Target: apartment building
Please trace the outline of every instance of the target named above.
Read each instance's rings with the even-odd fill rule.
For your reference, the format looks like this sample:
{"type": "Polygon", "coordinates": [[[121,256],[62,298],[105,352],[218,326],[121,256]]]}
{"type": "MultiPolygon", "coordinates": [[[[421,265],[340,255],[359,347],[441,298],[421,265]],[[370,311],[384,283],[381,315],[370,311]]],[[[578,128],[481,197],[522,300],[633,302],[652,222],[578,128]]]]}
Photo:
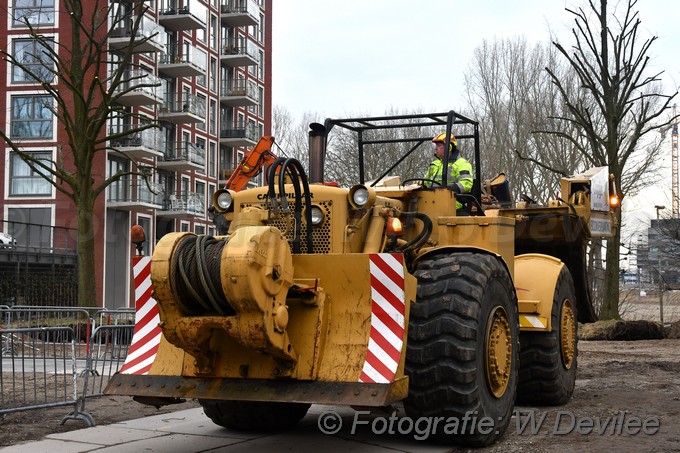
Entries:
{"type": "MultiPolygon", "coordinates": [[[[119,0],[111,3],[110,21],[117,24],[108,34],[109,60],[115,65],[117,51],[122,52],[131,42],[131,26],[144,10],[137,34],[143,43],[137,50],[131,84],[142,79],[146,86],[130,90],[118,101],[126,111],[137,115],[110,118],[106,133],[112,135],[138,126],[139,122],[156,122],[160,125],[110,142],[108,151],[96,159],[93,174],[105,177],[121,170],[147,174],[150,185],[137,175],[117,181],[97,200],[95,216],[95,256],[99,298],[95,304],[109,308],[133,305],[130,263],[134,250],[129,241],[131,225],[140,224],[147,233],[144,254],[151,254],[156,241],[170,231],[190,231],[199,234],[216,233],[207,211],[212,193],[223,184],[246,150],[256,144],[261,136],[271,134],[271,46],[272,0],[119,0]]],[[[75,208],[71,201],[33,171],[8,148],[3,147],[4,169],[1,191],[3,230],[13,230],[18,252],[25,246],[55,248],[58,228],[76,228],[75,208]],[[16,228],[17,223],[47,228],[16,228]]],[[[4,128],[34,152],[57,160],[64,133],[41,105],[45,95],[40,85],[22,76],[22,71],[5,63],[6,67],[0,74],[5,90],[4,128]]],[[[0,43],[15,55],[36,45],[28,38],[24,18],[58,43],[67,31],[59,20],[62,4],[57,0],[5,0],[7,12],[3,20],[8,31],[0,43]]]]}

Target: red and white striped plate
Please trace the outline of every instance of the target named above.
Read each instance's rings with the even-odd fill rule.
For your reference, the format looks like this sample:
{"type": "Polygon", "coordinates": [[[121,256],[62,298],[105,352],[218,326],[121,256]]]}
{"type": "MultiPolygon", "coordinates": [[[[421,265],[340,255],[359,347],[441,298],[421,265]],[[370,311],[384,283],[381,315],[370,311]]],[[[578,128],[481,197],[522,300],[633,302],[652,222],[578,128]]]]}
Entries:
{"type": "Polygon", "coordinates": [[[393,381],[402,353],[405,324],[405,300],[403,254],[370,254],[370,270],[372,303],[370,336],[365,360],[359,382],[372,383],[388,383],[393,381]]]}
{"type": "Polygon", "coordinates": [[[132,342],[125,362],[119,372],[125,374],[147,374],[155,359],[161,339],[162,332],[159,326],[160,319],[157,303],[151,296],[152,290],[150,272],[151,258],[144,256],[134,256],[133,261],[133,272],[135,288],[135,324],[132,342]]]}

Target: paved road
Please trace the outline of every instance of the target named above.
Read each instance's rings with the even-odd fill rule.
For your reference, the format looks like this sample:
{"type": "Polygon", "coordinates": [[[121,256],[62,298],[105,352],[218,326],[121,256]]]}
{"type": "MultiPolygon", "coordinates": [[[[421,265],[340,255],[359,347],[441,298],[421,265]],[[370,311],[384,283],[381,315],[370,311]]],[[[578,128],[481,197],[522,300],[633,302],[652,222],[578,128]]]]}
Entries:
{"type": "MultiPolygon", "coordinates": [[[[345,407],[314,405],[296,429],[284,433],[260,435],[230,431],[213,424],[203,413],[201,408],[192,409],[104,426],[97,426],[48,436],[42,440],[1,448],[0,453],[34,453],[38,452],[61,453],[88,452],[106,453],[137,452],[181,453],[196,452],[299,452],[320,453],[408,452],[429,453],[450,452],[453,448],[415,440],[411,437],[399,435],[377,435],[372,433],[370,427],[363,425],[352,435],[351,428],[356,412],[345,407]],[[317,423],[320,415],[330,411],[340,415],[343,425],[339,433],[332,435],[322,434],[317,423]]],[[[335,427],[336,419],[326,419],[327,428],[335,427]]]]}

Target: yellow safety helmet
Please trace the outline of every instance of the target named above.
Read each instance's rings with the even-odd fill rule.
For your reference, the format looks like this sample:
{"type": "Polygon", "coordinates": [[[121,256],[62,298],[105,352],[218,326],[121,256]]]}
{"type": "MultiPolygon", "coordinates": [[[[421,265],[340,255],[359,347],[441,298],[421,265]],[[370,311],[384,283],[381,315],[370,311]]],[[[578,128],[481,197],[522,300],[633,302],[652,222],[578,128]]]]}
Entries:
{"type": "MultiPolygon", "coordinates": [[[[440,143],[438,142],[445,143],[446,141],[446,132],[438,134],[432,140],[433,143],[440,143]]],[[[457,147],[457,141],[454,135],[452,133],[450,136],[450,147],[449,151],[452,151],[453,146],[457,147]]]]}

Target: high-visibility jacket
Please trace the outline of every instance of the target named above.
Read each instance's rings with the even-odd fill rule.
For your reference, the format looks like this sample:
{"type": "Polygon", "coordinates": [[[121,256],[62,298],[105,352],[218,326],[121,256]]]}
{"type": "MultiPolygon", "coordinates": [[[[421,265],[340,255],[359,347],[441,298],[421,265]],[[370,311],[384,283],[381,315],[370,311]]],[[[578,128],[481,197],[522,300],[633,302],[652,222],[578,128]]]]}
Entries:
{"type": "MultiPolygon", "coordinates": [[[[460,157],[454,160],[450,160],[448,164],[449,170],[447,177],[447,184],[457,193],[470,193],[473,184],[472,165],[465,159],[460,157]]],[[[432,180],[441,183],[442,179],[443,160],[437,158],[429,166],[424,178],[432,180]]],[[[462,208],[462,204],[456,200],[456,209],[462,208]]],[[[428,181],[423,181],[425,186],[430,187],[431,183],[428,181]]]]}

